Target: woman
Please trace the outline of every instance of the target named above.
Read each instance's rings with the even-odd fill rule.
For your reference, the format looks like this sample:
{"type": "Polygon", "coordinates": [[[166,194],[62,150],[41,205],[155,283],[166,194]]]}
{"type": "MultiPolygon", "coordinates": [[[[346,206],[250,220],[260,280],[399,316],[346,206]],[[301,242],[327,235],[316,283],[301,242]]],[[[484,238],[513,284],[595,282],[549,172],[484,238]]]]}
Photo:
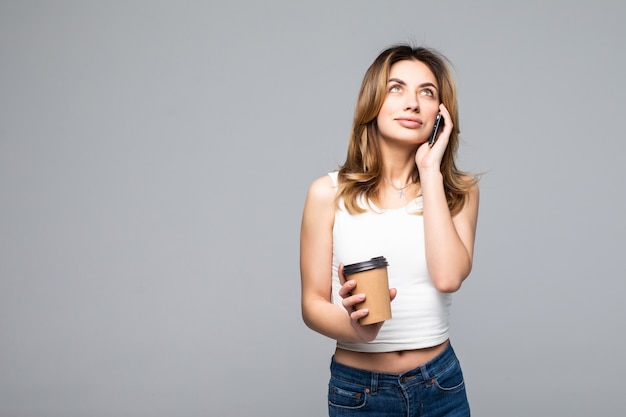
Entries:
{"type": "Polygon", "coordinates": [[[428,48],[399,45],[383,51],[366,72],[358,98],[346,161],[340,170],[317,179],[310,186],[303,213],[301,236],[302,313],[305,323],[312,329],[338,342],[332,361],[329,388],[329,415],[381,415],[468,416],[469,411],[462,371],[449,341],[448,316],[452,293],[458,290],[471,271],[479,196],[476,180],[460,171],[455,164],[459,130],[455,85],[444,57],[428,48]],[[388,262],[392,319],[377,324],[361,325],[359,319],[368,315],[368,310],[355,308],[366,296],[352,291],[356,282],[343,276],[343,265],[366,260],[377,256],[385,256],[388,262]],[[444,121],[432,146],[428,141],[439,113],[444,121]]]}

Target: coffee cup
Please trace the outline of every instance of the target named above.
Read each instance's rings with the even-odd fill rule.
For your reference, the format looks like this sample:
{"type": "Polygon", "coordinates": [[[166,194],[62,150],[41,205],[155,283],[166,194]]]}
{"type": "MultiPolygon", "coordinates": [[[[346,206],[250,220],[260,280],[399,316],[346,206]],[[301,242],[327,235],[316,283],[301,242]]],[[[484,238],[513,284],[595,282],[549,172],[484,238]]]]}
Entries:
{"type": "Polygon", "coordinates": [[[346,280],[355,280],[356,286],[352,292],[355,294],[365,294],[365,300],[355,305],[357,309],[367,308],[369,311],[368,315],[359,320],[360,324],[365,325],[378,323],[386,320],[391,319],[391,310],[387,268],[388,264],[385,256],[379,256],[369,260],[344,266],[343,273],[346,280]]]}

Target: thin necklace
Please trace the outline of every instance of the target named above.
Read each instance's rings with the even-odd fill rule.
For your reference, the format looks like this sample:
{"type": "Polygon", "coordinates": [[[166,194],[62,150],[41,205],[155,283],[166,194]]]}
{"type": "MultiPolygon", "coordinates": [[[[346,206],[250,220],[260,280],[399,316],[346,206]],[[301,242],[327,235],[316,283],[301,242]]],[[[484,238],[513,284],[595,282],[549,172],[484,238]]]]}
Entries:
{"type": "Polygon", "coordinates": [[[400,188],[394,186],[393,183],[392,183],[385,178],[384,177],[384,181],[394,189],[399,192],[399,193],[398,197],[401,198],[403,197],[405,191],[410,185],[415,184],[413,183],[415,182],[411,181],[404,186],[400,188]]]}

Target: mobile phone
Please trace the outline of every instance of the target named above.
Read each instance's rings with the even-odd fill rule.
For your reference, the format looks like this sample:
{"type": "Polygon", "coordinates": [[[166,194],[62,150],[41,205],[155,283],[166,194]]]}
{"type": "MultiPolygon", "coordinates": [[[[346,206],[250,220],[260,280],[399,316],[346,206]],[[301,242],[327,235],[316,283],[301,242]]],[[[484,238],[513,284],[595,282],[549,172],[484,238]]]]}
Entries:
{"type": "Polygon", "coordinates": [[[439,113],[436,118],[435,121],[432,133],[428,140],[428,143],[431,148],[435,142],[437,134],[438,131],[440,127],[443,127],[444,121],[442,115],[439,113]]]}

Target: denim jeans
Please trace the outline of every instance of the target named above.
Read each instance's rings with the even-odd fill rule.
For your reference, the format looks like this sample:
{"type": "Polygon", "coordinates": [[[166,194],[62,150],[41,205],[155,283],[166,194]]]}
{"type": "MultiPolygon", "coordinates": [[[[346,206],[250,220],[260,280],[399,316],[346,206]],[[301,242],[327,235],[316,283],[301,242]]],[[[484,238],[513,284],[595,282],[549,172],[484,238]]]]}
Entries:
{"type": "Polygon", "coordinates": [[[338,363],[333,359],[331,363],[331,375],[328,392],[329,417],[356,416],[446,417],[471,416],[460,364],[450,344],[444,351],[432,360],[416,368],[400,374],[393,374],[373,372],[355,368],[338,363]]]}

